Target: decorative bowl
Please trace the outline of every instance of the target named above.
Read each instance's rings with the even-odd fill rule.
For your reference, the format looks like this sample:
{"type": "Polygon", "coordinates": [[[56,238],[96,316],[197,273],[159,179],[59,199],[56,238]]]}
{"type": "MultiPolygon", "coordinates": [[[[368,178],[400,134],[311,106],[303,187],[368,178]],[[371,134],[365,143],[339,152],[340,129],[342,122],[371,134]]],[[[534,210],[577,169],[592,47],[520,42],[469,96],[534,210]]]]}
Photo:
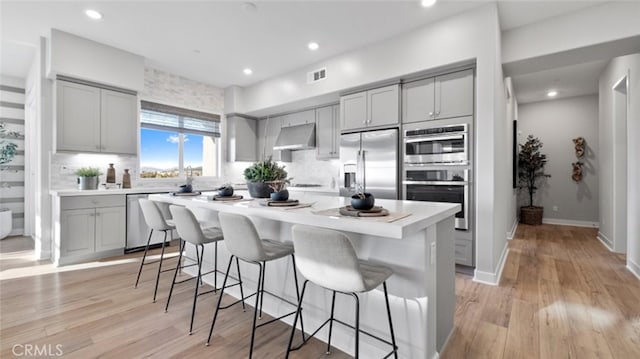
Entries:
{"type": "Polygon", "coordinates": [[[374,207],[375,201],[374,196],[370,193],[357,193],[351,197],[351,205],[354,209],[363,210],[368,210],[374,207]]]}
{"type": "Polygon", "coordinates": [[[276,201],[287,201],[289,197],[289,193],[287,189],[283,189],[283,190],[276,192],[272,192],[270,195],[271,200],[276,201]]]}
{"type": "Polygon", "coordinates": [[[182,185],[178,188],[180,188],[179,192],[184,193],[191,193],[192,191],[192,185],[186,184],[184,185],[182,185]]]}
{"type": "Polygon", "coordinates": [[[218,189],[218,195],[222,197],[228,197],[233,195],[234,191],[233,187],[231,186],[223,186],[219,188],[218,189]]]}

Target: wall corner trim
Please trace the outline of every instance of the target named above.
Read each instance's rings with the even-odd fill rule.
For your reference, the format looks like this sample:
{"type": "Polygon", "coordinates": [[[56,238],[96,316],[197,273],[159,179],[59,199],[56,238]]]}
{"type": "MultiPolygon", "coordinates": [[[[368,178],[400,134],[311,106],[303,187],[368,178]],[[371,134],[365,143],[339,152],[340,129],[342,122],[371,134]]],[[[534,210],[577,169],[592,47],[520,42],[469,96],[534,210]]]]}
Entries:
{"type": "Polygon", "coordinates": [[[611,245],[612,243],[610,239],[606,237],[603,233],[599,231],[596,238],[610,251],[613,252],[613,249],[611,245]]]}
{"type": "Polygon", "coordinates": [[[639,265],[629,258],[627,257],[627,268],[639,281],[640,279],[640,265],[639,265]]]}
{"type": "Polygon", "coordinates": [[[507,234],[507,240],[512,240],[515,236],[517,229],[517,228],[519,221],[517,217],[514,219],[514,223],[512,225],[511,229],[507,234]]]}
{"type": "Polygon", "coordinates": [[[496,272],[488,272],[480,271],[476,269],[474,275],[473,281],[484,284],[495,286],[499,285],[502,274],[508,255],[509,250],[508,248],[508,244],[505,244],[504,248],[499,261],[496,272]]]}

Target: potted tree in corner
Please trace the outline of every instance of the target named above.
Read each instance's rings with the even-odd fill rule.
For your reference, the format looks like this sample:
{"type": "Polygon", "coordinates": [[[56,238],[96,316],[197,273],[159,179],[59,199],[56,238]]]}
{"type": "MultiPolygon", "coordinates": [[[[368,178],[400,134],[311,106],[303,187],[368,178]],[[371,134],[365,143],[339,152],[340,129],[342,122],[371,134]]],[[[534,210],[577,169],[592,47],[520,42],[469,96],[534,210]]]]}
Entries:
{"type": "Polygon", "coordinates": [[[271,194],[275,190],[284,189],[281,187],[275,185],[278,183],[284,183],[288,182],[287,176],[288,174],[284,166],[279,165],[269,157],[268,159],[254,163],[254,164],[244,170],[244,175],[250,195],[254,198],[269,198],[271,194]]]}
{"type": "Polygon", "coordinates": [[[546,156],[540,152],[543,144],[539,139],[529,135],[526,142],[520,145],[520,151],[518,157],[518,175],[520,184],[520,188],[526,188],[528,192],[529,205],[520,208],[520,223],[535,225],[542,224],[543,212],[543,207],[533,206],[533,196],[538,188],[537,183],[544,178],[552,177],[544,172],[544,167],[547,161],[546,156]]]}

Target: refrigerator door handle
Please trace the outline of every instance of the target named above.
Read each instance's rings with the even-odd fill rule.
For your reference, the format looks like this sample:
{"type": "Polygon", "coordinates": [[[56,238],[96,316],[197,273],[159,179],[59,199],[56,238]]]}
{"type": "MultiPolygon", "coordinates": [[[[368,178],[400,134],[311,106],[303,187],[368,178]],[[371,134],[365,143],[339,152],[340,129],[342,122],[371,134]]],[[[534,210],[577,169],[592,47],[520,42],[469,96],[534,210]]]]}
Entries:
{"type": "Polygon", "coordinates": [[[362,174],[361,188],[360,192],[363,192],[363,194],[366,190],[366,151],[362,149],[361,154],[362,174]]]}
{"type": "Polygon", "coordinates": [[[364,170],[364,151],[362,150],[358,150],[357,154],[356,175],[356,183],[355,190],[357,193],[362,192],[364,192],[365,185],[364,182],[365,175],[364,170]]]}

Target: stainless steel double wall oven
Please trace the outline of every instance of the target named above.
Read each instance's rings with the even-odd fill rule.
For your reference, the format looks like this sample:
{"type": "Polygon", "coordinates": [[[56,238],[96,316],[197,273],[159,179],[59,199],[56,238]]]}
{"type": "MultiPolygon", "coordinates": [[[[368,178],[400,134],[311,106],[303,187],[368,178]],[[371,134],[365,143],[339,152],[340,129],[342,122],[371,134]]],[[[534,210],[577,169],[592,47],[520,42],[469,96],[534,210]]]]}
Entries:
{"type": "Polygon", "coordinates": [[[470,215],[471,211],[472,149],[471,139],[472,117],[463,117],[448,120],[428,121],[408,124],[403,127],[403,199],[412,200],[457,203],[461,204],[462,208],[455,216],[455,225],[456,229],[465,231],[470,230],[470,215]]]}

